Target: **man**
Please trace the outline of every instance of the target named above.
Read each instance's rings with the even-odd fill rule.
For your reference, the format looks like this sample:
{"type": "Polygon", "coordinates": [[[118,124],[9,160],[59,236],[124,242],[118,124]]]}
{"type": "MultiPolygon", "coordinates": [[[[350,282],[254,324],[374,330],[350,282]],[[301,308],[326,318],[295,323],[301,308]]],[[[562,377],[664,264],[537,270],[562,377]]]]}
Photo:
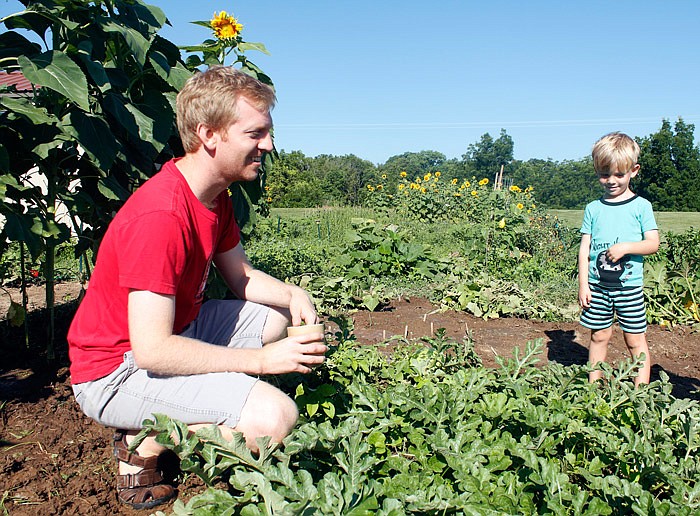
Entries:
{"type": "Polygon", "coordinates": [[[151,508],[176,496],[174,488],[162,482],[156,459],[164,449],[149,436],[132,455],[126,449],[144,420],[159,412],[186,423],[192,431],[209,424],[218,424],[226,437],[239,430],[251,449],[256,449],[256,437],[269,436],[278,443],[293,429],[298,417],[295,402],[279,390],[255,378],[261,374],[305,373],[324,361],[325,346],[322,333],[284,338],[287,325],[318,322],[310,296],[298,287],[284,283],[252,267],[246,257],[226,190],[232,182],[256,180],[263,154],[272,150],[270,111],[276,98],[271,88],[231,67],[216,67],[190,78],[177,97],[177,121],[186,156],[166,163],[160,171],[133,194],[113,220],[101,244],[88,291],[75,316],[68,335],[73,391],[83,411],[101,424],[119,429],[115,438],[115,451],[119,464],[117,483],[119,499],[135,508],[151,508]],[[203,303],[203,293],[212,260],[237,299],[228,301],[213,300],[203,303]]]}

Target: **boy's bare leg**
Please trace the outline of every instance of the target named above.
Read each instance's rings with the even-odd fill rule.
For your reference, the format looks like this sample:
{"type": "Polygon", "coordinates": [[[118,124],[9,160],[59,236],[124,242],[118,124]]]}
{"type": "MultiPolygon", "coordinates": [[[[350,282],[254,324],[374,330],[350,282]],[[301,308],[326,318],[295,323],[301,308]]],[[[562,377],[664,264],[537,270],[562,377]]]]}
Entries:
{"type": "Polygon", "coordinates": [[[642,384],[650,384],[650,379],[651,361],[645,333],[630,333],[624,332],[623,334],[626,345],[630,353],[631,357],[637,359],[643,352],[645,356],[643,365],[634,381],[636,387],[642,384]]]}
{"type": "MultiPolygon", "coordinates": [[[[598,330],[591,330],[591,336],[589,350],[589,363],[593,366],[601,362],[605,362],[607,355],[608,345],[612,335],[613,330],[612,326],[607,328],[598,330]]],[[[592,382],[602,379],[603,375],[603,372],[599,370],[589,372],[589,381],[592,382]]]]}

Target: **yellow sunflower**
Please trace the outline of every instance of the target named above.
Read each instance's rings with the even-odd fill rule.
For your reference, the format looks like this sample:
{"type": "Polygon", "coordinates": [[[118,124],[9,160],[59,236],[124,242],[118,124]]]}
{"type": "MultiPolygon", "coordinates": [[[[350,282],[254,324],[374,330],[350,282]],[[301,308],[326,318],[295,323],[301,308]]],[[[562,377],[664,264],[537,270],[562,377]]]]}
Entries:
{"type": "Polygon", "coordinates": [[[230,15],[225,11],[218,13],[215,12],[213,17],[210,22],[211,28],[212,28],[217,39],[222,40],[226,40],[234,38],[242,31],[243,25],[238,22],[234,16],[230,15]]]}

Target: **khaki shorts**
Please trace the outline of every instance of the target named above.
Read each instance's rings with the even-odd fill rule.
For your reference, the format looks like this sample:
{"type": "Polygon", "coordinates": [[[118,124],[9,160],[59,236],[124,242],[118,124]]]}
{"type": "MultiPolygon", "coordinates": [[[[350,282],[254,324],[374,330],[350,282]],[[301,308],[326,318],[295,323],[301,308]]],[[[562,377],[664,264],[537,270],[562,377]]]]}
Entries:
{"type": "MultiPolygon", "coordinates": [[[[152,419],[154,414],[163,414],[188,424],[220,424],[232,427],[236,426],[251,389],[258,379],[242,373],[229,372],[182,376],[159,376],[137,367],[131,352],[127,352],[120,367],[106,377],[93,381],[73,385],[75,397],[85,414],[106,426],[129,430],[139,430],[144,419],[152,419]]],[[[262,336],[270,307],[237,300],[210,300],[203,305],[197,318],[180,335],[216,344],[239,348],[262,348],[262,336]]]]}

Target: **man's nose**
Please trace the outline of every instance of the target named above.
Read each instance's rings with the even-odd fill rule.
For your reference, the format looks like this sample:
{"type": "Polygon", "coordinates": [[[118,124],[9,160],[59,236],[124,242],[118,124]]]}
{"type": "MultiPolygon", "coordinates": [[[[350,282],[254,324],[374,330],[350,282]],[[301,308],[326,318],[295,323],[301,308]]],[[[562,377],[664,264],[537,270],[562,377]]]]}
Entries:
{"type": "Polygon", "coordinates": [[[271,133],[268,132],[266,136],[262,139],[260,141],[258,145],[259,149],[266,152],[271,152],[273,149],[273,144],[272,137],[271,133]]]}

